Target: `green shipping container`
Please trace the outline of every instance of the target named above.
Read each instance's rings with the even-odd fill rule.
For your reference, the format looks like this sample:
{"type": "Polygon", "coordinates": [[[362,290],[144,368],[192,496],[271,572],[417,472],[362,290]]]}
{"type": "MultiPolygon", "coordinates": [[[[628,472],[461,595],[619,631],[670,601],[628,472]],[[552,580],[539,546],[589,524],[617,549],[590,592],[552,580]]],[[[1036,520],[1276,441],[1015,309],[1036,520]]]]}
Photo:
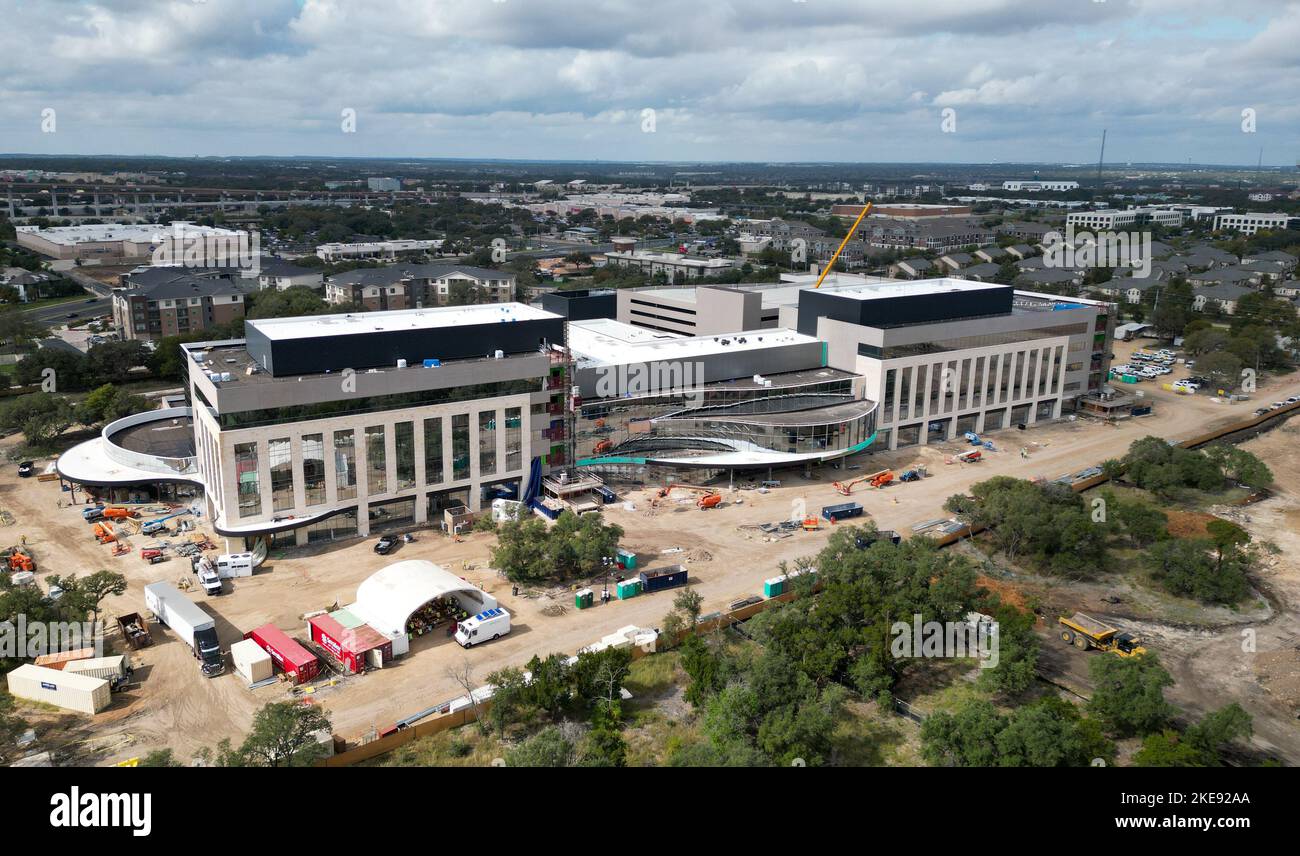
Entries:
{"type": "Polygon", "coordinates": [[[640,594],[641,588],[639,579],[621,581],[617,584],[616,591],[618,599],[625,600],[640,594]]]}
{"type": "Polygon", "coordinates": [[[594,592],[590,589],[583,589],[575,593],[575,607],[580,610],[591,607],[594,603],[594,592]]]}

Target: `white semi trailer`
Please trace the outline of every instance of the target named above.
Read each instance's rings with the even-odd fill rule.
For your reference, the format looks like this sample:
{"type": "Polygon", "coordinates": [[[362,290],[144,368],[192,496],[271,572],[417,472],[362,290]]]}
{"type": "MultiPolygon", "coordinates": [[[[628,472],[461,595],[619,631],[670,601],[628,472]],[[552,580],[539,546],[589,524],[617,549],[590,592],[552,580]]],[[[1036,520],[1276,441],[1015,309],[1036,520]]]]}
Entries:
{"type": "Polygon", "coordinates": [[[209,678],[224,673],[224,656],[221,651],[214,620],[170,583],[161,580],[145,587],[146,605],[163,625],[172,629],[190,648],[201,664],[203,674],[209,678]]]}

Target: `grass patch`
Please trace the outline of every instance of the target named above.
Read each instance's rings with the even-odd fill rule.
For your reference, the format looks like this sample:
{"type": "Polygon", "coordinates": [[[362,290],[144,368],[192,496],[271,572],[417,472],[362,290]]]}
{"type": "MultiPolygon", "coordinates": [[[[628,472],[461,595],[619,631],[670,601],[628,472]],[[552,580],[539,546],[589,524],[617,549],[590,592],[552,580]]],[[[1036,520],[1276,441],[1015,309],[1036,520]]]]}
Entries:
{"type": "Polygon", "coordinates": [[[890,714],[881,715],[877,705],[869,702],[850,702],[845,708],[831,740],[834,766],[842,767],[924,766],[919,751],[919,726],[912,720],[890,714]]]}
{"type": "Polygon", "coordinates": [[[666,652],[643,657],[631,663],[628,677],[624,684],[625,688],[636,697],[658,696],[673,688],[684,676],[680,668],[680,655],[675,652],[666,652]]]}
{"type": "Polygon", "coordinates": [[[415,740],[387,754],[363,763],[358,766],[389,767],[413,767],[426,766],[449,767],[490,767],[494,759],[504,757],[506,746],[492,734],[482,734],[475,726],[465,726],[453,730],[415,740]]]}

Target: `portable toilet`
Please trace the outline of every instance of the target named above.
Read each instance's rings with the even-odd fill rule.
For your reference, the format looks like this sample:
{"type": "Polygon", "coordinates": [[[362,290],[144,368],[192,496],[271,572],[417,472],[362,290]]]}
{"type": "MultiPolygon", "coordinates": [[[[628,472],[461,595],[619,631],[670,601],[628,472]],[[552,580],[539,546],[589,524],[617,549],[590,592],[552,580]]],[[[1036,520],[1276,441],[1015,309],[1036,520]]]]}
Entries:
{"type": "Polygon", "coordinates": [[[784,593],[785,587],[785,577],[774,577],[764,581],[763,593],[765,598],[769,598],[776,597],[784,593]]]}
{"type": "Polygon", "coordinates": [[[616,588],[616,593],[619,600],[625,600],[636,596],[641,590],[640,578],[635,578],[618,582],[616,588]]]}
{"type": "Polygon", "coordinates": [[[629,570],[635,570],[637,562],[637,556],[635,552],[627,549],[619,548],[616,553],[616,560],[618,565],[629,570]]]}
{"type": "Polygon", "coordinates": [[[575,595],[575,607],[580,610],[590,608],[594,603],[594,593],[592,589],[588,588],[577,591],[575,595]]]}

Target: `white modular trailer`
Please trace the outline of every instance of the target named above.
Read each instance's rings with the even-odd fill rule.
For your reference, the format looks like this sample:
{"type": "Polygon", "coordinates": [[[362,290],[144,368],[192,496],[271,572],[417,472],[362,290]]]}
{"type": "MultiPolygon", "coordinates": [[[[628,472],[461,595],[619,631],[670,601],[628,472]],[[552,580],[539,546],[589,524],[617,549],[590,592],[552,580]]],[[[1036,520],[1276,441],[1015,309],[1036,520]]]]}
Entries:
{"type": "Polygon", "coordinates": [[[50,669],[25,663],[7,675],[8,692],[16,698],[39,702],[92,715],[108,707],[111,701],[111,691],[108,681],[91,676],[50,669]]]}
{"type": "Polygon", "coordinates": [[[230,651],[236,672],[243,676],[251,684],[274,677],[274,670],[272,658],[254,639],[246,639],[232,645],[230,651]]]}
{"type": "Polygon", "coordinates": [[[61,671],[68,673],[72,673],[85,675],[106,680],[112,680],[126,675],[126,659],[124,655],[116,655],[69,662],[61,671]]]}
{"type": "Polygon", "coordinates": [[[215,559],[214,563],[218,574],[221,579],[231,579],[252,576],[255,568],[258,563],[252,551],[243,553],[225,554],[218,555],[215,559]]]}

